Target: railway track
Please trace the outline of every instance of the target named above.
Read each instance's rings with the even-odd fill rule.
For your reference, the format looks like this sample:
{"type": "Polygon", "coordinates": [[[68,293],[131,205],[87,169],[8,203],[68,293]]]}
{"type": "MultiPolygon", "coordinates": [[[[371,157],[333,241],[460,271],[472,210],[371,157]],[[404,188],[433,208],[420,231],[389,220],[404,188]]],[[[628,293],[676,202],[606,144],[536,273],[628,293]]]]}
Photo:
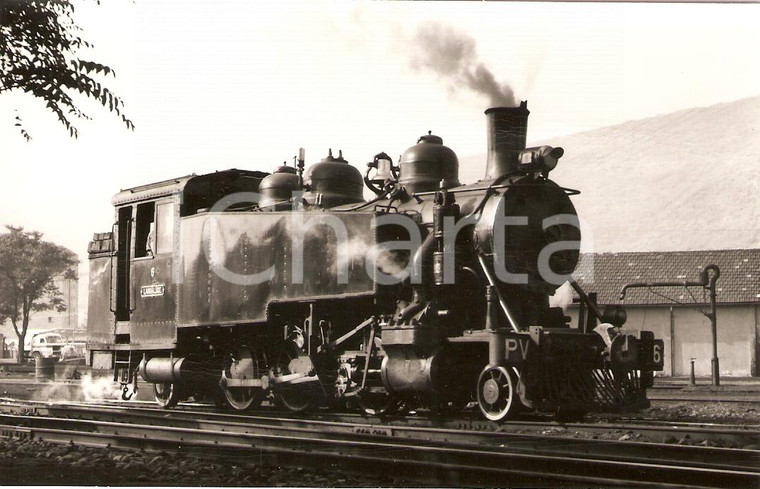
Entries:
{"type": "Polygon", "coordinates": [[[649,400],[653,402],[687,402],[708,403],[713,402],[755,405],[760,405],[760,398],[747,396],[742,394],[737,394],[715,393],[711,394],[701,393],[678,393],[678,395],[672,395],[672,393],[659,393],[655,394],[648,394],[649,400]]]}
{"type": "MultiPolygon", "coordinates": [[[[757,487],[760,482],[760,451],[752,450],[608,440],[597,440],[519,433],[517,425],[509,424],[487,430],[438,426],[446,421],[431,421],[429,426],[408,420],[380,421],[354,417],[337,420],[327,418],[306,420],[265,414],[249,416],[210,413],[189,409],[170,412],[144,408],[126,410],[105,406],[22,404],[4,404],[0,420],[3,435],[34,438],[53,442],[162,451],[193,451],[228,458],[259,459],[262,463],[287,464],[297,461],[300,466],[321,466],[328,464],[346,471],[392,473],[401,480],[430,485],[532,485],[565,484],[604,486],[637,486],[668,485],[696,487],[757,487]]],[[[744,435],[757,440],[758,430],[746,429],[744,435]]]]}
{"type": "MultiPolygon", "coordinates": [[[[212,424],[245,423],[255,420],[260,424],[289,424],[295,427],[311,424],[345,432],[346,426],[364,426],[371,422],[377,429],[393,430],[394,436],[415,437],[417,431],[428,429],[438,429],[454,438],[460,433],[471,433],[464,436],[472,438],[472,433],[548,433],[552,436],[566,436],[584,434],[588,436],[616,434],[621,437],[636,434],[641,441],[660,442],[684,440],[709,441],[732,447],[760,446],[760,425],[667,421],[650,418],[623,418],[592,420],[581,423],[559,423],[540,416],[497,424],[482,420],[476,412],[469,413],[465,412],[463,417],[398,416],[372,419],[353,413],[315,412],[307,419],[280,411],[260,409],[246,415],[221,413],[202,405],[184,404],[170,413],[175,423],[183,423],[187,426],[198,426],[202,419],[212,424]]],[[[40,415],[120,422],[125,418],[147,423],[164,423],[168,412],[158,409],[151,403],[131,403],[127,409],[123,403],[106,403],[99,405],[76,403],[55,404],[30,402],[22,404],[9,403],[5,405],[0,404],[0,412],[16,413],[31,406],[40,415]]]]}

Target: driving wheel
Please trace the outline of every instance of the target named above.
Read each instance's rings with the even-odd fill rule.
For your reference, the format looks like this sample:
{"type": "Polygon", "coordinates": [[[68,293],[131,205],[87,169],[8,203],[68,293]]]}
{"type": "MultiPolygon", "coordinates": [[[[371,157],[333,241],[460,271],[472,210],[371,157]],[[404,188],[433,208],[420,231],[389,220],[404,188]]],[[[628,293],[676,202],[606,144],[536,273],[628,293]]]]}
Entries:
{"type": "Polygon", "coordinates": [[[312,405],[312,401],[313,395],[309,392],[311,388],[308,384],[297,384],[295,385],[290,385],[282,386],[277,390],[276,395],[280,404],[281,404],[290,411],[295,412],[302,412],[308,410],[312,405]]]}
{"type": "MultiPolygon", "coordinates": [[[[282,383],[275,389],[275,401],[290,411],[295,412],[305,411],[312,407],[317,397],[322,392],[318,382],[306,381],[307,382],[282,383]]],[[[309,357],[302,352],[300,348],[293,348],[294,345],[287,345],[278,357],[277,370],[278,375],[285,376],[293,374],[310,374],[314,367],[309,357]]]]}
{"type": "MultiPolygon", "coordinates": [[[[261,379],[261,370],[259,361],[255,351],[245,346],[240,346],[229,359],[225,366],[224,373],[228,379],[237,380],[261,379]]],[[[228,404],[235,410],[242,411],[259,405],[262,401],[265,395],[264,389],[260,387],[228,387],[224,384],[223,391],[228,404]]]]}

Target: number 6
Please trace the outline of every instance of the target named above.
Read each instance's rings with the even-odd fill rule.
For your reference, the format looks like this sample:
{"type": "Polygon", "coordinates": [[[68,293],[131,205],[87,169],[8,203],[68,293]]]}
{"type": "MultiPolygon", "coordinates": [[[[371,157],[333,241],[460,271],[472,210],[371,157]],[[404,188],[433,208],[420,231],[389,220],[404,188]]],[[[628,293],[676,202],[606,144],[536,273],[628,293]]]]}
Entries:
{"type": "Polygon", "coordinates": [[[657,365],[661,364],[662,357],[660,349],[660,345],[656,344],[654,345],[653,346],[653,363],[657,365]]]}

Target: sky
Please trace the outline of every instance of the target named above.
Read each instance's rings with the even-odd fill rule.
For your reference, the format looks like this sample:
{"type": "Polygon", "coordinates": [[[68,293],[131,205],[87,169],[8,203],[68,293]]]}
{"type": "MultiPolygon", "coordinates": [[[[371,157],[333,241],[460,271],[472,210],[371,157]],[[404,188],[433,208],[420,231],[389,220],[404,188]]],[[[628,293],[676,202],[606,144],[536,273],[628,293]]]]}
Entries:
{"type": "Polygon", "coordinates": [[[760,95],[760,68],[755,60],[760,49],[760,4],[681,4],[462,2],[253,2],[246,0],[109,0],[101,3],[74,0],[84,37],[96,46],[86,57],[113,67],[117,77],[103,80],[125,101],[125,112],[137,128],[129,132],[116,117],[86,99],[80,105],[94,120],[77,122],[80,138],[73,140],[42,103],[24,94],[0,94],[0,222],[43,232],[46,238],[78,252],[82,260],[80,292],[86,290],[86,246],[93,233],[109,231],[114,218],[110,198],[121,189],[178,176],[232,168],[270,171],[305,147],[307,166],[339,148],[350,162],[361,169],[380,150],[396,157],[430,129],[461,157],[485,152],[485,109],[492,105],[492,97],[467,85],[467,74],[490,74],[501,93],[512,92],[516,100],[527,100],[531,114],[527,141],[539,140],[697,106],[704,106],[760,95]],[[27,143],[13,126],[16,108],[34,140],[27,143]]]}

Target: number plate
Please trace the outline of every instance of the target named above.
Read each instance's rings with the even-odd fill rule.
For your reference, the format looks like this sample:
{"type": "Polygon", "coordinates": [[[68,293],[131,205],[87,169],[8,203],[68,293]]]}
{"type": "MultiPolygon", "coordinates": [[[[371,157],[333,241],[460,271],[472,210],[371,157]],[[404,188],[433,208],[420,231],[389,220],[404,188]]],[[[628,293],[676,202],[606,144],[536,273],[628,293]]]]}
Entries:
{"type": "Polygon", "coordinates": [[[165,292],[165,284],[153,284],[155,285],[141,286],[141,297],[145,298],[148,297],[156,297],[163,296],[165,292]]]}
{"type": "Polygon", "coordinates": [[[662,370],[664,367],[664,340],[654,340],[652,348],[652,362],[653,370],[662,370]]]}

